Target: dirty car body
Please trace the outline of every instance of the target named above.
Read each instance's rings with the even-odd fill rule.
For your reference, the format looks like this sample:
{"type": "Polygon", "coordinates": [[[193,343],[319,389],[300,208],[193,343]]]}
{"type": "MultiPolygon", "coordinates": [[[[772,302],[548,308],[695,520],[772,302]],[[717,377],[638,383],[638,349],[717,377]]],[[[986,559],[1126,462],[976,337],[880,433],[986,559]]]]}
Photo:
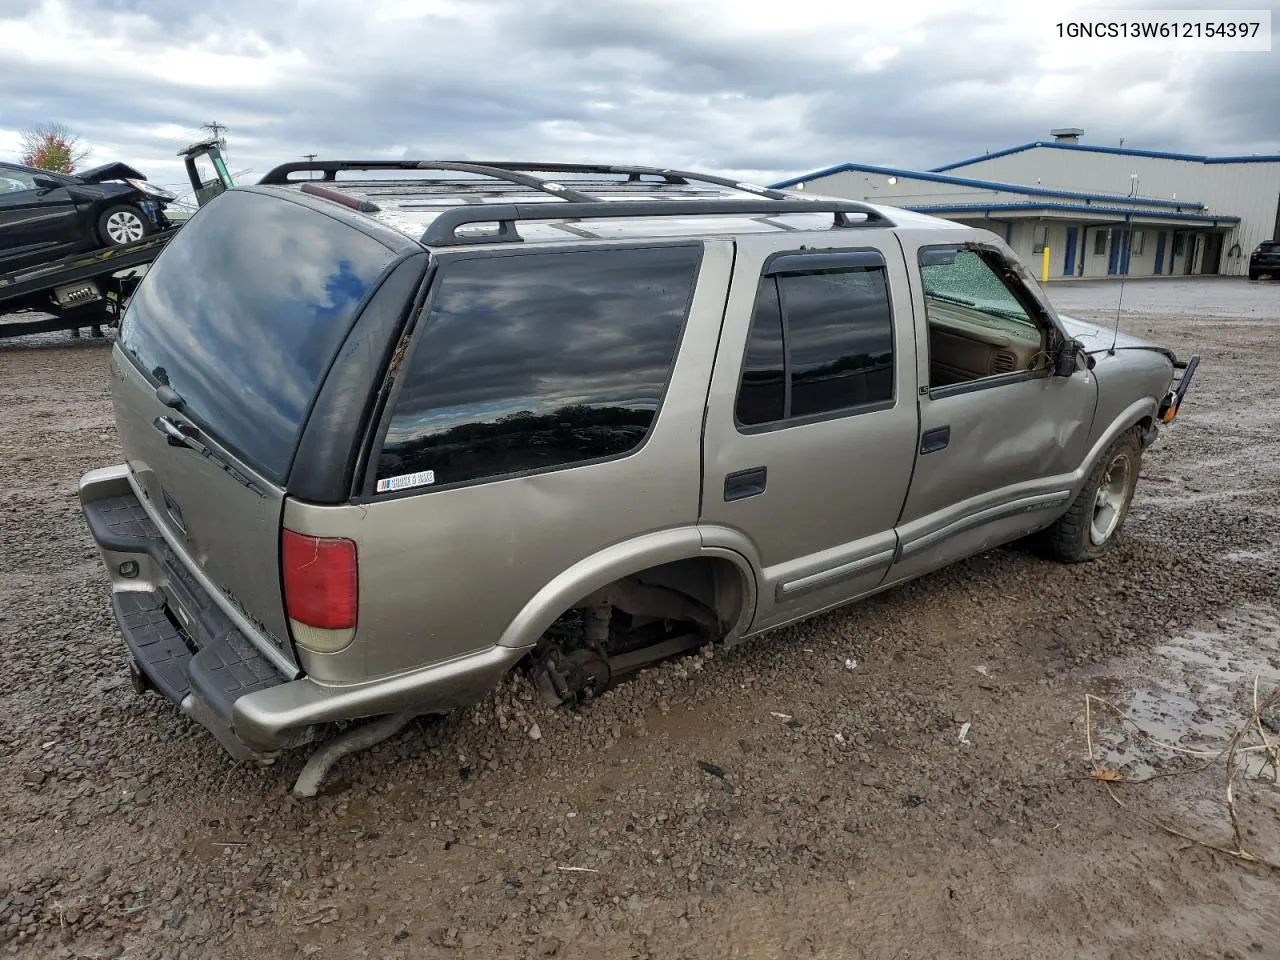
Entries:
{"type": "Polygon", "coordinates": [[[998,236],[918,214],[645,168],[438,163],[292,164],[211,200],[165,249],[129,306],[111,361],[113,404],[126,462],[84,476],[80,500],[109,572],[113,602],[137,677],[210,729],[234,756],[263,759],[317,737],[337,721],[449,709],[475,701],[518,666],[555,702],[587,696],[638,667],[709,642],[733,643],[869,595],[1000,544],[1032,535],[1063,561],[1091,560],[1112,544],[1128,510],[1142,450],[1175,414],[1190,380],[1162,348],[1062,319],[998,236]],[[371,167],[400,167],[405,180],[338,178],[371,167]]]}
{"type": "Polygon", "coordinates": [[[173,194],[148,182],[142,173],[123,163],[106,164],[72,176],[0,161],[0,272],[33,266],[73,254],[136,241],[170,226],[164,212],[167,204],[176,198],[173,194]]]}

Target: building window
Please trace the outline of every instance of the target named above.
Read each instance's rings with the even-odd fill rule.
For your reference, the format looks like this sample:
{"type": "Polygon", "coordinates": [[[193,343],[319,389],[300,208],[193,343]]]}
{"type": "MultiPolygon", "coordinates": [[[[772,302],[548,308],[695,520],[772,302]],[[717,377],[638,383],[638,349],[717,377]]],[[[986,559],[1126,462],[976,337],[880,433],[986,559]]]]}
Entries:
{"type": "Polygon", "coordinates": [[[1144,251],[1144,231],[1134,231],[1132,234],[1130,249],[1131,256],[1141,256],[1144,251]]]}
{"type": "Polygon", "coordinates": [[[1032,252],[1037,255],[1042,254],[1048,244],[1047,235],[1047,226],[1043,225],[1038,225],[1033,227],[1033,248],[1032,252]]]}
{"type": "Polygon", "coordinates": [[[609,249],[466,259],[444,266],[428,314],[423,316],[377,465],[378,491],[395,489],[394,479],[407,474],[430,474],[437,486],[567,467],[629,453],[640,446],[654,423],[674,362],[701,257],[701,246],[657,246],[646,249],[609,249]]]}
{"type": "Polygon", "coordinates": [[[1173,246],[1173,256],[1182,256],[1185,252],[1185,234],[1175,232],[1173,246]]]}
{"type": "Polygon", "coordinates": [[[746,352],[736,407],[737,422],[745,427],[844,412],[853,413],[867,405],[893,401],[893,342],[892,317],[884,265],[873,266],[787,273],[762,278],[746,352]]]}
{"type": "Polygon", "coordinates": [[[1098,230],[1094,236],[1093,256],[1102,256],[1106,254],[1107,250],[1107,243],[1109,235],[1109,231],[1105,230],[1098,230]]]}

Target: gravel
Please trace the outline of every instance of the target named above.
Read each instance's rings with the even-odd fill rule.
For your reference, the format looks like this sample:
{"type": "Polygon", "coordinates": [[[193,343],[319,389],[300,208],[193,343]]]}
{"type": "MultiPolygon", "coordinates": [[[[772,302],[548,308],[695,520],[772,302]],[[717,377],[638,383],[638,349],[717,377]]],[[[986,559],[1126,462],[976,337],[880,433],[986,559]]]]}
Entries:
{"type": "MultiPolygon", "coordinates": [[[[1082,707],[1086,690],[1133,703],[1169,669],[1168,648],[1223,651],[1276,672],[1280,647],[1275,581],[1280,559],[1280,380],[1274,352],[1279,310],[1264,319],[1133,317],[1127,328],[1204,359],[1187,411],[1147,454],[1136,503],[1119,547],[1100,562],[1064,568],[1012,546],[731,650],[708,650],[649,671],[577,710],[547,709],[520,677],[471,710],[415,722],[393,740],[337,764],[321,797],[299,802],[289,792],[305,753],[263,769],[233,763],[208,736],[155,696],[132,694],[98,559],[73,498],[78,476],[119,457],[107,392],[107,343],[56,337],[0,344],[0,650],[0,955],[23,957],[513,957],[874,956],[1024,957],[1028,953],[1098,957],[1262,956],[1275,949],[1276,886],[1268,874],[1174,838],[1117,807],[1087,775],[1082,707]]],[[[1171,779],[1144,811],[1211,833],[1207,785],[1171,779]]],[[[1193,672],[1165,721],[1190,723],[1206,689],[1193,672]]],[[[1280,856],[1277,818],[1257,817],[1251,843],[1280,856]]],[[[1249,786],[1258,804],[1273,803],[1260,781],[1249,786]]],[[[1213,692],[1223,710],[1239,690],[1213,692]]]]}

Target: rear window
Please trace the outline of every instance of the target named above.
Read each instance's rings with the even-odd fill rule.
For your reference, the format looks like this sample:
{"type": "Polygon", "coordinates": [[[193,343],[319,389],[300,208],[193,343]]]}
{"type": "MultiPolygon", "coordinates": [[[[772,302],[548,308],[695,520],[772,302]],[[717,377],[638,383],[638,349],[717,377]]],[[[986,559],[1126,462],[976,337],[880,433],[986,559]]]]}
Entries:
{"type": "Polygon", "coordinates": [[[377,491],[384,492],[414,487],[463,483],[568,466],[625,454],[641,445],[653,423],[674,363],[701,256],[700,245],[539,253],[457,261],[444,267],[429,313],[423,319],[377,465],[377,491]]]}
{"type": "Polygon", "coordinates": [[[381,243],[347,225],[288,200],[233,190],[212,201],[184,226],[153,265],[127,309],[120,333],[121,346],[154,383],[169,385],[187,401],[184,410],[244,460],[278,483],[285,478],[307,408],[321,379],[346,334],[360,305],[395,254],[381,243]]]}

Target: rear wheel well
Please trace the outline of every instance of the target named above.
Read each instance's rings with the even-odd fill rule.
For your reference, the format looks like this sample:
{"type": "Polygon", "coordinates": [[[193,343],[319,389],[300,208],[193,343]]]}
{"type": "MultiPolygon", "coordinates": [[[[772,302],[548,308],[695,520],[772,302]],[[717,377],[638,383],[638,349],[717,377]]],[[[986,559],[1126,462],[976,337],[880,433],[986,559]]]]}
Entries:
{"type": "Polygon", "coordinates": [[[752,589],[745,573],[731,560],[718,557],[696,557],[652,566],[618,579],[588,594],[559,616],[542,635],[526,662],[543,696],[552,704],[595,694],[627,674],[651,664],[688,653],[711,642],[732,638],[745,629],[752,589]]]}
{"type": "Polygon", "coordinates": [[[697,557],[655,566],[630,577],[638,582],[662,585],[683,594],[716,614],[721,639],[744,625],[739,622],[743,615],[748,593],[743,573],[729,560],[716,557],[697,557]]]}
{"type": "Polygon", "coordinates": [[[581,611],[603,602],[634,616],[697,622],[714,635],[713,639],[721,639],[744,627],[742,621],[749,592],[742,571],[730,560],[718,557],[695,557],[656,565],[623,577],[583,598],[567,612],[581,611]]]}

